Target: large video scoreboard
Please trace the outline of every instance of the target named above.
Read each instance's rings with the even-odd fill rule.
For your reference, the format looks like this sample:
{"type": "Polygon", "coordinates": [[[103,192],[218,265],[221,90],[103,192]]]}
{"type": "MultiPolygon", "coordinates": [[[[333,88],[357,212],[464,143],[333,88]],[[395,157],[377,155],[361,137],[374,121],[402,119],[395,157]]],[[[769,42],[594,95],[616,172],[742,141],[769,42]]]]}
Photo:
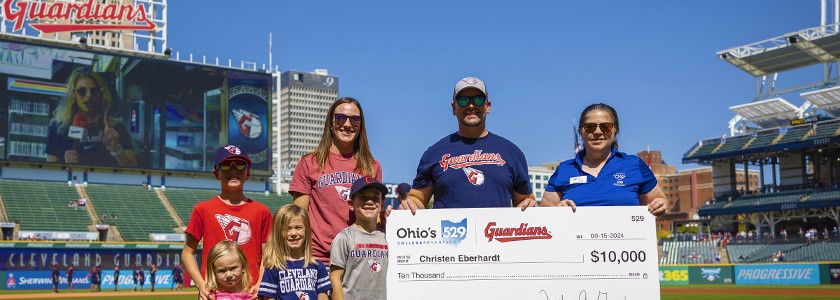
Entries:
{"type": "Polygon", "coordinates": [[[0,161],[46,164],[181,171],[212,171],[215,149],[226,144],[236,144],[246,151],[253,161],[253,169],[258,174],[270,174],[270,109],[271,75],[267,73],[143,57],[121,55],[0,38],[0,161]],[[87,105],[99,108],[99,116],[87,105]]]}

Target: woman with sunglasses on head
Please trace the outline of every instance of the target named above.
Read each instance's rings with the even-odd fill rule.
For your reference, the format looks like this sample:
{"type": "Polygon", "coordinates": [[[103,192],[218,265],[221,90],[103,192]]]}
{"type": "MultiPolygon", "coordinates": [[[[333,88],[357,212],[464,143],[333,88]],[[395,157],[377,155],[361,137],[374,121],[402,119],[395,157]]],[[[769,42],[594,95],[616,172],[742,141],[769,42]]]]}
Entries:
{"type": "Polygon", "coordinates": [[[48,162],[55,162],[69,164],[78,164],[131,167],[138,166],[128,130],[119,120],[109,117],[113,103],[112,96],[109,89],[100,75],[83,69],[76,69],[70,76],[67,87],[67,94],[63,101],[55,111],[54,116],[49,125],[45,150],[48,162]]]}
{"type": "Polygon", "coordinates": [[[296,205],[307,210],[312,229],[313,255],[328,266],[330,255],[330,245],[337,234],[354,223],[348,197],[353,182],[360,177],[369,176],[381,181],[382,175],[381,165],[373,157],[367,140],[365,120],[361,105],[355,98],[343,97],[336,100],[331,106],[327,115],[320,143],[314,151],[303,156],[297,164],[289,190],[293,197],[296,205]]]}
{"type": "Polygon", "coordinates": [[[575,158],[560,163],[555,172],[550,178],[542,198],[541,206],[570,206],[573,210],[578,206],[622,206],[645,205],[653,215],[660,216],[668,211],[668,203],[650,168],[639,157],[619,152],[616,137],[619,130],[619,122],[616,110],[603,102],[587,106],[581,114],[578,130],[582,137],[584,149],[577,153],[575,158]]]}

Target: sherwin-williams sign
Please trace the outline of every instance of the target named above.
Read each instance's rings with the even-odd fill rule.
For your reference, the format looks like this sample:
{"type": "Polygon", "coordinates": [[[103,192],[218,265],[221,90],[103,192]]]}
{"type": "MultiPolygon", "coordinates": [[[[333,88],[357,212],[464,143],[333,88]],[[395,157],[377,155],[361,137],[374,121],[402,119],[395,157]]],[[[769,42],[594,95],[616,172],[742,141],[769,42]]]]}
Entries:
{"type": "Polygon", "coordinates": [[[660,266],[659,271],[660,285],[689,285],[689,271],[687,266],[660,266]]]}
{"type": "MultiPolygon", "coordinates": [[[[52,288],[51,271],[10,271],[0,274],[0,276],[5,283],[2,287],[6,290],[47,290],[52,288]]],[[[172,270],[158,270],[155,276],[157,288],[168,289],[173,286],[172,270]]],[[[82,290],[90,288],[90,277],[88,277],[88,270],[76,270],[73,277],[74,289],[78,289],[82,290]]],[[[125,269],[120,271],[119,282],[119,289],[130,290],[134,285],[132,274],[132,269],[125,269]]],[[[103,270],[101,286],[102,290],[114,290],[114,274],[113,270],[103,270]]],[[[68,287],[68,283],[65,270],[61,270],[58,288],[65,291],[68,287]]],[[[151,276],[147,267],[145,270],[145,280],[143,289],[151,289],[151,276]]]]}
{"type": "Polygon", "coordinates": [[[696,284],[733,284],[733,267],[730,265],[708,265],[704,266],[689,266],[689,283],[693,285],[696,284]]]}
{"type": "Polygon", "coordinates": [[[820,285],[820,277],[818,265],[814,264],[767,264],[765,265],[735,265],[735,275],[736,273],[735,283],[739,285],[753,284],[754,285],[820,285]]]}

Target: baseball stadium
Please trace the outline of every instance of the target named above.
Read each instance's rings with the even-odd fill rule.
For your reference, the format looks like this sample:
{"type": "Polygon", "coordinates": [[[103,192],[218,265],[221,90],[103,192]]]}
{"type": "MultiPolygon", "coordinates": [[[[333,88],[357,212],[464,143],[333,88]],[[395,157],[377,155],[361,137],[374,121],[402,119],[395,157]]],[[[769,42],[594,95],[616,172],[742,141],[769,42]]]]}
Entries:
{"type": "MultiPolygon", "coordinates": [[[[274,169],[281,133],[271,126],[279,116],[280,73],[267,67],[182,58],[166,46],[166,0],[110,1],[112,5],[144,12],[126,15],[118,21],[82,21],[22,13],[31,1],[9,0],[0,10],[0,208],[0,299],[196,299],[196,290],[180,268],[185,231],[195,204],[218,195],[218,184],[213,175],[213,152],[221,145],[238,144],[252,154],[252,173],[245,195],[274,209],[293,202],[278,182],[288,174],[274,169]],[[85,127],[78,114],[60,113],[74,93],[100,93],[108,107],[105,117],[117,120],[118,145],[105,149],[88,146],[97,129],[85,127]],[[96,89],[73,88],[72,81],[83,72],[99,85],[96,89]],[[68,137],[59,141],[50,133],[61,124],[69,129],[68,137]],[[56,292],[51,275],[60,273],[56,292]],[[148,271],[152,265],[158,270],[153,277],[148,271]],[[136,280],[138,270],[143,273],[139,286],[136,280]],[[68,157],[68,149],[81,154],[68,157]]],[[[660,219],[673,229],[659,237],[659,273],[662,299],[840,299],[840,82],[840,12],[829,22],[823,4],[823,25],[812,28],[792,28],[789,33],[717,52],[719,58],[755,78],[754,100],[728,108],[733,112],[729,136],[700,139],[683,154],[683,162],[710,166],[713,195],[696,209],[696,214],[670,213],[660,219]],[[822,81],[784,88],[777,84],[777,74],[801,69],[823,71],[822,81]],[[758,173],[755,179],[738,174],[758,173]]],[[[672,200],[671,207],[686,205],[672,200]]],[[[79,1],[81,7],[94,1],[79,1]]]]}

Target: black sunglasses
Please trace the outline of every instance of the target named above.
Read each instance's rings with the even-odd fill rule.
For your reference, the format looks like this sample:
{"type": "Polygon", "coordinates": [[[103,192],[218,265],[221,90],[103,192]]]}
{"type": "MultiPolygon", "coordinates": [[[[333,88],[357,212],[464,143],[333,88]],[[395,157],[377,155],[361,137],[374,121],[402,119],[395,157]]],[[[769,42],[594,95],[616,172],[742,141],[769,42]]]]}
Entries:
{"type": "Polygon", "coordinates": [[[336,123],[336,125],[343,125],[349,118],[351,125],[355,126],[359,126],[360,125],[362,121],[362,117],[358,115],[350,115],[350,116],[343,114],[338,113],[334,113],[333,115],[336,123]]]}
{"type": "Polygon", "coordinates": [[[76,95],[80,97],[84,97],[88,95],[89,94],[92,96],[98,96],[102,94],[102,89],[98,87],[77,87],[75,90],[76,95]]]}
{"type": "Polygon", "coordinates": [[[456,96],[456,101],[459,107],[466,107],[471,103],[475,106],[483,106],[486,102],[486,96],[458,96],[457,98],[456,96]]]}
{"type": "Polygon", "coordinates": [[[593,133],[595,132],[596,128],[600,128],[602,133],[608,134],[612,131],[615,125],[612,123],[606,122],[608,123],[602,123],[598,124],[594,123],[584,123],[582,127],[585,132],[588,133],[593,133]]]}

